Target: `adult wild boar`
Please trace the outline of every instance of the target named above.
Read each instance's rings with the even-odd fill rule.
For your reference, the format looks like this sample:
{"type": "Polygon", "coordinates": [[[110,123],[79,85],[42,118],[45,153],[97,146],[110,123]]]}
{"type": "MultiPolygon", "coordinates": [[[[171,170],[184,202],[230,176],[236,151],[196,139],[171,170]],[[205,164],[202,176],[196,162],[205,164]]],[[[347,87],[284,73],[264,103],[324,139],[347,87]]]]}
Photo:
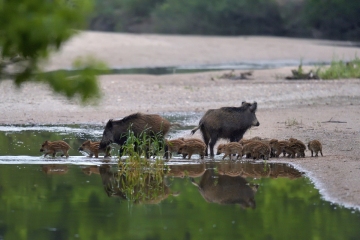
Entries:
{"type": "MultiPolygon", "coordinates": [[[[169,121],[156,114],[152,114],[134,113],[120,120],[116,120],[110,119],[107,123],[104,130],[102,139],[99,146],[99,149],[106,149],[107,146],[113,143],[117,143],[121,146],[127,141],[129,131],[133,132],[135,137],[139,137],[143,134],[151,138],[157,138],[160,142],[169,130],[171,125],[169,121]]],[[[121,157],[121,152],[119,152],[119,153],[121,157]]]]}
{"type": "Polygon", "coordinates": [[[214,155],[214,146],[219,138],[223,138],[228,139],[232,142],[237,142],[242,138],[244,134],[250,127],[255,126],[259,126],[260,124],[256,117],[255,113],[257,109],[257,102],[252,103],[242,102],[242,105],[239,107],[224,107],[217,109],[211,109],[206,112],[199,122],[199,125],[190,132],[194,134],[199,128],[201,132],[206,146],[206,150],[205,155],[208,156],[208,147],[210,147],[210,154],[212,158],[214,155]]]}

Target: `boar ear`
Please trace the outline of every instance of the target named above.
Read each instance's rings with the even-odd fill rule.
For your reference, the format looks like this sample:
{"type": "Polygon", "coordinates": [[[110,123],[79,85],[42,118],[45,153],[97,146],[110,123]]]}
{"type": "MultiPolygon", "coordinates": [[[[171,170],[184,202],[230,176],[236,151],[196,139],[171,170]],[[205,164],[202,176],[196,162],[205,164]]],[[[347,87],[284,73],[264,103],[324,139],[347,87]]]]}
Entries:
{"type": "Polygon", "coordinates": [[[251,105],[250,110],[251,112],[255,112],[257,109],[257,102],[255,102],[251,105]]]}
{"type": "Polygon", "coordinates": [[[241,107],[246,110],[248,108],[252,105],[252,104],[245,101],[243,101],[241,107]]]}
{"type": "Polygon", "coordinates": [[[112,123],[113,119],[111,119],[107,122],[106,127],[107,128],[112,128],[113,123],[112,125],[112,123]]]}

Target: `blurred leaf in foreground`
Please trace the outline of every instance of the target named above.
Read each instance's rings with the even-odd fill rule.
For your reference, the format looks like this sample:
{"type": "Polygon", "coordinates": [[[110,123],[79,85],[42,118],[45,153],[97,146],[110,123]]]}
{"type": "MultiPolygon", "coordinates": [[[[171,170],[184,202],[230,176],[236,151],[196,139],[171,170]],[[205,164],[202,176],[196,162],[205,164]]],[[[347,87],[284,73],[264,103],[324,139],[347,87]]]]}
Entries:
{"type": "Polygon", "coordinates": [[[44,73],[41,69],[40,65],[46,60],[51,52],[58,51],[64,42],[65,42],[78,32],[76,29],[82,29],[86,23],[86,18],[92,9],[92,1],[80,0],[56,0],[52,1],[34,0],[30,1],[26,0],[8,1],[0,0],[0,80],[9,79],[14,81],[17,86],[21,86],[22,83],[30,81],[40,81],[49,84],[54,91],[62,94],[70,98],[79,95],[83,103],[93,97],[99,96],[99,90],[96,78],[97,68],[103,69],[104,65],[93,59],[79,60],[74,63],[75,72],[71,74],[59,71],[44,73]]]}

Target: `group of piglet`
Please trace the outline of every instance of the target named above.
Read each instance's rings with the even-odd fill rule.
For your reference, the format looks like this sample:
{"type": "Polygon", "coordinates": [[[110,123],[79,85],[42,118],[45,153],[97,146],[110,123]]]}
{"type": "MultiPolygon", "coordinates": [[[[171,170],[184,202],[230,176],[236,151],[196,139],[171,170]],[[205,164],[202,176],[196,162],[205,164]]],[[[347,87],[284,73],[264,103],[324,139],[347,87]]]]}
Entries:
{"type": "MultiPolygon", "coordinates": [[[[65,156],[67,159],[69,156],[68,152],[71,148],[69,144],[64,141],[60,140],[56,141],[51,141],[47,140],[41,145],[40,152],[44,152],[44,157],[48,155],[55,157],[57,153],[60,153],[63,158],[65,156]]],[[[88,153],[89,157],[93,157],[94,155],[97,159],[100,153],[104,154],[104,158],[109,157],[111,157],[111,148],[112,147],[108,146],[104,149],[99,149],[100,142],[93,142],[89,140],[86,140],[86,141],[82,143],[80,147],[79,146],[78,151],[88,153]]]]}
{"type": "MultiPolygon", "coordinates": [[[[227,157],[231,160],[233,155],[238,159],[244,156],[256,160],[260,159],[267,160],[271,157],[279,157],[282,152],[284,157],[286,156],[292,158],[297,157],[305,157],[306,146],[303,142],[295,138],[291,138],[287,140],[267,139],[263,139],[259,137],[255,137],[250,139],[242,139],[237,142],[222,143],[218,145],[216,155],[224,154],[223,159],[227,157]]],[[[185,160],[186,156],[190,160],[193,154],[199,154],[202,160],[206,154],[206,145],[202,140],[195,138],[176,138],[178,139],[166,140],[166,144],[168,149],[168,153],[171,159],[173,151],[182,155],[185,160]]],[[[311,156],[317,157],[319,151],[322,157],[322,144],[317,140],[313,140],[308,143],[308,148],[311,152],[311,156]]]]}

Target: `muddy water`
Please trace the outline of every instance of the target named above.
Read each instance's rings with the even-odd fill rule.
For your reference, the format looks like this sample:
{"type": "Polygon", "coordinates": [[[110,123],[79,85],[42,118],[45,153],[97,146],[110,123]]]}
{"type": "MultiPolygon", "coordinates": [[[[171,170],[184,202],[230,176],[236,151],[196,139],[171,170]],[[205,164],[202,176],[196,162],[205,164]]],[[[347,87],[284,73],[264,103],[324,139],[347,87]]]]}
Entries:
{"type": "MultiPolygon", "coordinates": [[[[240,161],[220,161],[221,157],[203,162],[196,159],[190,162],[177,157],[168,162],[168,169],[163,172],[162,179],[164,184],[160,185],[160,192],[153,194],[150,181],[144,191],[149,197],[143,201],[131,200],[124,190],[128,185],[119,171],[118,158],[102,159],[94,159],[83,155],[76,150],[85,139],[98,140],[102,133],[102,126],[1,126],[0,134],[0,239],[240,239],[358,239],[360,235],[360,212],[324,201],[309,179],[300,172],[286,164],[240,161]],[[62,139],[68,142],[72,147],[69,158],[44,158],[39,151],[41,143],[46,139],[53,140],[62,139]]],[[[195,117],[190,115],[185,117],[173,116],[171,121],[184,123],[187,127],[171,132],[170,136],[176,136],[188,131],[195,117]]],[[[133,193],[140,193],[139,188],[133,188],[133,193]]]]}

